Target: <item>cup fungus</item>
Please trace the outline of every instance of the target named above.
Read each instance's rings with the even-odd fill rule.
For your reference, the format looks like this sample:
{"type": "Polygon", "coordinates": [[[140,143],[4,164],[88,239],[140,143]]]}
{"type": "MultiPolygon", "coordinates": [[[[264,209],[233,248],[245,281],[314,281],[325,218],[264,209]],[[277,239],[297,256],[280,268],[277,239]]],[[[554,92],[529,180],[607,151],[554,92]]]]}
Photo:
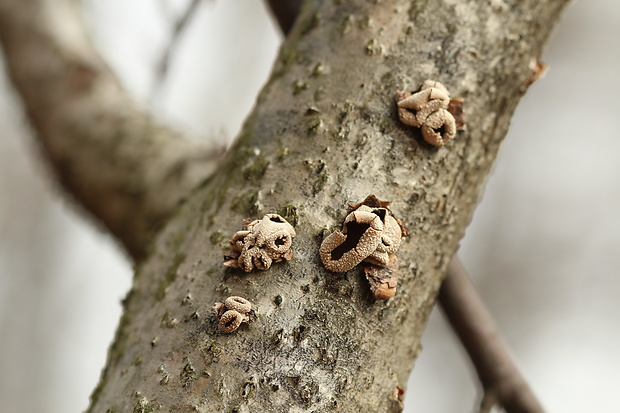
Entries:
{"type": "Polygon", "coordinates": [[[350,213],[346,218],[343,225],[343,231],[336,231],[327,237],[323,242],[320,248],[320,253],[323,263],[328,270],[335,272],[345,272],[356,266],[373,253],[376,249],[381,240],[381,234],[384,228],[384,225],[379,216],[367,210],[357,210],[350,213]]]}
{"type": "Polygon", "coordinates": [[[407,235],[407,231],[399,220],[394,217],[388,207],[391,202],[378,200],[374,195],[370,195],[362,203],[349,206],[353,209],[345,219],[342,231],[338,230],[326,237],[320,246],[319,253],[325,268],[334,272],[345,272],[362,263],[375,298],[382,299],[389,299],[395,294],[396,282],[395,270],[397,267],[395,254],[401,243],[402,237],[407,235]]]}
{"type": "Polygon", "coordinates": [[[452,113],[448,110],[451,102],[448,90],[439,82],[431,80],[426,80],[418,91],[411,93],[397,91],[395,97],[400,121],[407,125],[420,128],[425,141],[432,145],[440,147],[444,146],[447,141],[455,137],[457,128],[457,123],[452,113]]]}
{"type": "Polygon", "coordinates": [[[251,309],[251,303],[247,300],[241,297],[237,296],[231,296],[226,299],[224,303],[227,309],[231,310],[235,310],[241,313],[248,313],[251,309]]]}
{"type": "Polygon", "coordinates": [[[219,325],[220,330],[226,333],[230,333],[236,331],[242,322],[250,322],[249,314],[251,310],[251,303],[247,300],[241,297],[235,296],[231,296],[226,299],[224,303],[220,302],[214,304],[213,309],[220,320],[219,325]]]}
{"type": "Polygon", "coordinates": [[[232,253],[226,257],[224,265],[242,269],[246,272],[250,272],[255,268],[262,270],[268,270],[273,263],[292,259],[292,240],[295,235],[295,229],[284,218],[276,214],[267,214],[260,220],[251,221],[245,228],[235,234],[230,242],[232,247],[232,253]]]}

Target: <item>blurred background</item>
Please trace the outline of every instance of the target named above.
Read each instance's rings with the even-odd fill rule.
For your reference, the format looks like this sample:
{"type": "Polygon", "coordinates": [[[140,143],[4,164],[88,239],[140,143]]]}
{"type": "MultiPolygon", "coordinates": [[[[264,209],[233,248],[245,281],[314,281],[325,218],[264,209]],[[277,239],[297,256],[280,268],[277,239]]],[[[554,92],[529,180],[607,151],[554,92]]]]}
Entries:
{"type": "MultiPolygon", "coordinates": [[[[461,256],[505,334],[528,380],[550,412],[618,412],[617,388],[620,383],[620,184],[620,139],[617,132],[620,118],[620,4],[615,0],[589,0],[569,5],[542,59],[551,67],[546,77],[534,84],[520,103],[483,198],[462,243],[461,256]]],[[[79,412],[87,408],[89,395],[97,382],[121,312],[120,301],[131,286],[132,266],[116,244],[60,194],[47,169],[4,71],[0,68],[0,413],[79,412]]],[[[151,106],[162,119],[204,140],[232,141],[269,72],[281,38],[260,0],[202,0],[174,50],[163,82],[158,70],[176,21],[192,0],[83,0],[87,23],[97,46],[137,99],[151,106]]],[[[423,340],[423,350],[409,382],[405,400],[405,412],[473,412],[479,396],[475,377],[463,352],[439,312],[435,311],[423,340]]]]}

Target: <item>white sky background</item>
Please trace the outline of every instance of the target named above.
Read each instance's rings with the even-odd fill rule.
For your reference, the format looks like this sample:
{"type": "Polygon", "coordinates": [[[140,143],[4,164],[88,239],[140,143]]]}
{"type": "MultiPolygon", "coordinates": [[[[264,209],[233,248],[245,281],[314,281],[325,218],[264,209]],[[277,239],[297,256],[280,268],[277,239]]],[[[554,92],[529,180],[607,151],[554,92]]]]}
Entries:
{"type": "MultiPolygon", "coordinates": [[[[617,132],[620,110],[620,4],[615,0],[592,0],[573,3],[567,10],[542,59],[552,67],[546,77],[532,86],[519,106],[481,204],[463,242],[462,257],[502,327],[526,375],[550,412],[616,412],[620,365],[620,280],[620,139],[617,132]]],[[[86,408],[89,396],[97,381],[120,315],[120,301],[130,286],[131,266],[111,239],[100,232],[59,194],[43,164],[4,73],[0,71],[0,354],[0,413],[79,412],[86,408]]],[[[259,0],[217,0],[204,2],[173,56],[168,79],[152,102],[159,116],[203,140],[233,139],[267,76],[281,40],[259,0]]],[[[173,15],[183,9],[186,0],[85,0],[88,18],[98,45],[130,90],[145,103],[153,95],[153,69],[168,38],[173,15]]],[[[439,314],[434,314],[406,395],[406,412],[436,413],[473,412],[477,395],[467,361],[439,314]]]]}

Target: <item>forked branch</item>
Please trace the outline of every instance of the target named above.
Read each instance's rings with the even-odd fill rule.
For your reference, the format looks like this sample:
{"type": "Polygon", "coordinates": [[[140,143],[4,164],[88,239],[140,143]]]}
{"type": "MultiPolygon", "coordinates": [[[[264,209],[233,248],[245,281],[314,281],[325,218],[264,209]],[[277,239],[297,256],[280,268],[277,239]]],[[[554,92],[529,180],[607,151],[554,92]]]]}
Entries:
{"type": "Polygon", "coordinates": [[[89,41],[73,0],[36,0],[24,1],[0,0],[0,40],[9,74],[22,99],[28,117],[34,127],[44,152],[64,189],[113,234],[135,260],[142,258],[152,237],[192,188],[205,179],[215,167],[218,151],[194,143],[168,128],[153,121],[148,112],[138,106],[123,88],[89,41]]]}

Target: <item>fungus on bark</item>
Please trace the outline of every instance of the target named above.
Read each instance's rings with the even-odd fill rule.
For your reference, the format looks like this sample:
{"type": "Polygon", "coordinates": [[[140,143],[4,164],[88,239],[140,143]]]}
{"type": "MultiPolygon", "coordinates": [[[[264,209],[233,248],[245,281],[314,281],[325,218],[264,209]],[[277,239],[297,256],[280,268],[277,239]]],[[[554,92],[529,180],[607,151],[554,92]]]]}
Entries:
{"type": "Polygon", "coordinates": [[[232,247],[232,252],[225,257],[224,265],[242,269],[246,272],[250,272],[255,268],[262,270],[268,270],[273,263],[292,259],[292,240],[295,235],[295,229],[284,218],[277,214],[267,214],[260,220],[251,221],[247,227],[235,234],[230,242],[232,247]]]}
{"type": "Polygon", "coordinates": [[[367,211],[352,211],[346,218],[343,225],[343,231],[336,231],[328,236],[323,242],[320,248],[320,253],[323,264],[329,270],[335,272],[346,272],[359,264],[374,252],[381,240],[381,236],[384,226],[379,216],[367,211]]]}
{"type": "Polygon", "coordinates": [[[251,303],[244,298],[237,296],[231,296],[226,299],[224,304],[228,310],[235,310],[241,313],[248,313],[251,309],[251,303]]]}
{"type": "Polygon", "coordinates": [[[453,114],[449,109],[451,107],[451,101],[448,90],[439,82],[431,80],[425,80],[419,90],[412,93],[397,91],[395,97],[400,121],[407,125],[420,128],[425,141],[435,146],[442,147],[448,141],[456,136],[457,126],[463,126],[462,118],[458,123],[453,114]]]}
{"type": "Polygon", "coordinates": [[[238,296],[231,296],[226,299],[225,302],[218,302],[214,304],[212,308],[215,312],[217,317],[220,319],[219,324],[220,330],[226,333],[230,333],[236,331],[243,322],[249,322],[250,320],[251,303],[247,300],[238,296]]]}
{"type": "Polygon", "coordinates": [[[236,331],[241,324],[241,323],[250,319],[246,316],[234,310],[229,310],[224,313],[220,319],[219,327],[222,331],[226,333],[230,333],[236,331]]]}
{"type": "Polygon", "coordinates": [[[338,230],[326,237],[320,247],[319,251],[321,259],[326,269],[335,272],[345,272],[360,264],[364,265],[365,274],[371,285],[371,290],[376,299],[389,299],[395,294],[397,279],[395,271],[397,267],[395,253],[399,248],[403,236],[408,235],[407,231],[399,220],[394,217],[388,207],[390,202],[380,200],[373,195],[369,195],[362,203],[355,205],[349,205],[352,210],[344,221],[342,231],[338,230]]]}

